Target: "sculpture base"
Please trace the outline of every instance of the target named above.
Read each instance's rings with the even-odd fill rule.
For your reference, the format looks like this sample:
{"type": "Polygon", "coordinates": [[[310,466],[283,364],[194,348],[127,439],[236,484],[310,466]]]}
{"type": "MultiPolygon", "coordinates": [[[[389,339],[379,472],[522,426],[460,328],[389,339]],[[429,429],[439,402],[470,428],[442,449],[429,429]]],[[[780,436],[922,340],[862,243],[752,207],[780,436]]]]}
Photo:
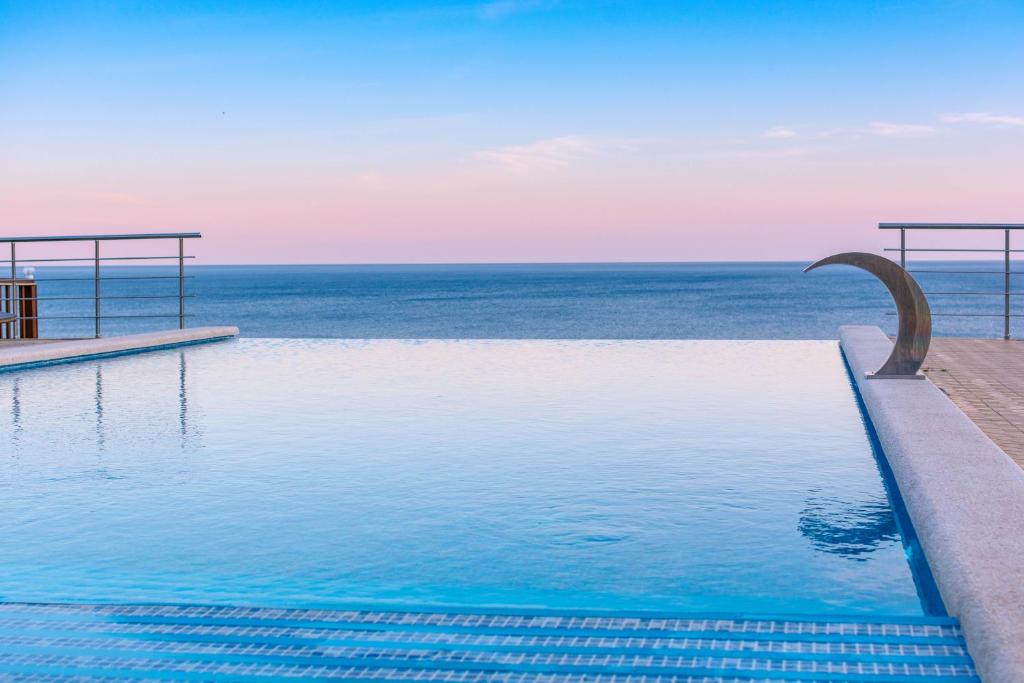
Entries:
{"type": "Polygon", "coordinates": [[[869,373],[865,373],[865,378],[870,379],[886,379],[909,380],[920,380],[927,379],[926,375],[919,373],[908,375],[885,374],[869,373]]]}

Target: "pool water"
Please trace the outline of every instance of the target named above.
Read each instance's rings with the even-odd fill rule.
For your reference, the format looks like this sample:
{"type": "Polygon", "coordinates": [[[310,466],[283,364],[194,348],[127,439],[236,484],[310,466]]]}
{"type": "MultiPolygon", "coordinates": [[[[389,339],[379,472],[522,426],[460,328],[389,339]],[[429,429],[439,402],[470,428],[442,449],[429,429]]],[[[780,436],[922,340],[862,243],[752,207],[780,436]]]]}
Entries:
{"type": "Polygon", "coordinates": [[[406,605],[503,606],[721,612],[922,614],[922,607],[868,433],[836,342],[266,340],[233,341],[0,374],[0,544],[0,599],[10,601],[180,602],[318,607],[406,605]]]}

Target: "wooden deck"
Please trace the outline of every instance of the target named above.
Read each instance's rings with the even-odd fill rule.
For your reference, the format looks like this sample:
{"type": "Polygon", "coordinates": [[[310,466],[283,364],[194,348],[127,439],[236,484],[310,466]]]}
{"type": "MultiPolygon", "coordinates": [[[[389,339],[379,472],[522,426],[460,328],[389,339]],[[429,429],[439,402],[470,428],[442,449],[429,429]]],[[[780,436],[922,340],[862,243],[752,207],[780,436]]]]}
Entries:
{"type": "Polygon", "coordinates": [[[1005,452],[1019,465],[1024,467],[1024,341],[1014,340],[951,338],[934,338],[923,368],[929,378],[938,386],[1005,452]]]}

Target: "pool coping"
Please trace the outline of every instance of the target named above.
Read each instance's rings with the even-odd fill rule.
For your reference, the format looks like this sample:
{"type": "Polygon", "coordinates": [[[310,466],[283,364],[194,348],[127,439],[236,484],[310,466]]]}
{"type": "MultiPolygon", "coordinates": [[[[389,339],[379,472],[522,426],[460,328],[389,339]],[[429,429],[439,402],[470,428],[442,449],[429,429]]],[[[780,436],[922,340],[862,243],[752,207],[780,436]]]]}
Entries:
{"type": "Polygon", "coordinates": [[[877,326],[844,326],[839,329],[840,344],[890,466],[949,614],[959,619],[971,654],[985,683],[1024,682],[1024,472],[931,381],[878,381],[865,377],[883,363],[892,349],[892,342],[877,326]]]}
{"type": "Polygon", "coordinates": [[[92,339],[57,341],[46,343],[17,345],[9,348],[0,347],[0,371],[22,369],[44,365],[149,351],[183,345],[233,338],[239,335],[239,328],[231,326],[208,326],[92,339]]]}

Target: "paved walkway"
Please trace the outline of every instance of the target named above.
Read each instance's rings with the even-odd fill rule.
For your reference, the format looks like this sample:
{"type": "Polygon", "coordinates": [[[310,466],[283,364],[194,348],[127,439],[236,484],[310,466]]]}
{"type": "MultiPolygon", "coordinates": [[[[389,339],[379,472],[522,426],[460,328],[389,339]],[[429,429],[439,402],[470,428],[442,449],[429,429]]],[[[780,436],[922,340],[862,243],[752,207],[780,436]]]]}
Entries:
{"type": "Polygon", "coordinates": [[[62,362],[106,355],[146,351],[184,344],[224,339],[239,336],[238,327],[216,326],[180,329],[158,332],[127,335],[93,339],[55,340],[45,343],[35,339],[28,343],[6,342],[0,345],[0,371],[21,369],[44,363],[62,362]]]}
{"type": "Polygon", "coordinates": [[[991,339],[934,338],[922,370],[938,386],[1003,450],[1024,468],[1024,341],[1016,340],[1007,341],[991,339]]]}
{"type": "Polygon", "coordinates": [[[18,346],[24,346],[38,344],[52,343],[59,340],[39,339],[4,339],[0,341],[0,350],[11,348],[18,346]]]}

